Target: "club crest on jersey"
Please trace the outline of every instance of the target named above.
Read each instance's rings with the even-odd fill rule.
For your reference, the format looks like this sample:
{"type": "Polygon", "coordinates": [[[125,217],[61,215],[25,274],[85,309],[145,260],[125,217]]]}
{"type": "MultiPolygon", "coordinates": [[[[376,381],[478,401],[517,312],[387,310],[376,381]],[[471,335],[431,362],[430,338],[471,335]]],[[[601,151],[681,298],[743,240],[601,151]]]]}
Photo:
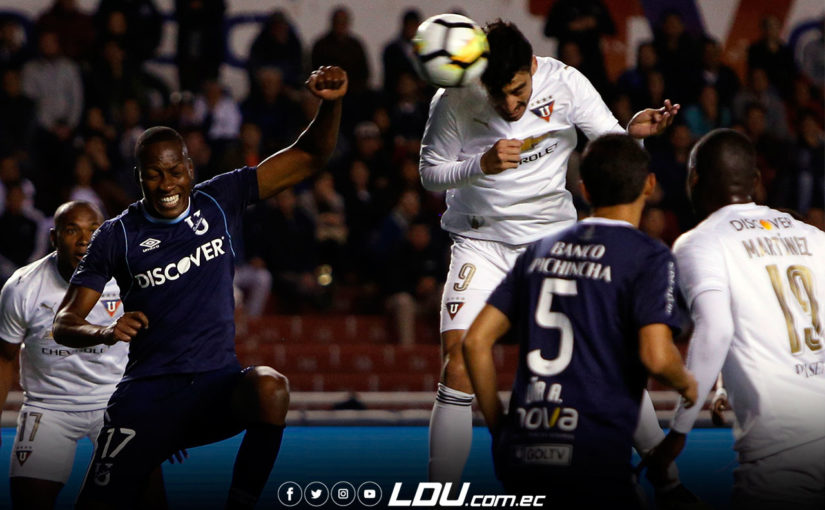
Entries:
{"type": "Polygon", "coordinates": [[[32,453],[32,451],[28,450],[23,450],[21,451],[16,451],[15,454],[20,465],[22,466],[28,459],[32,453]]]}
{"type": "Polygon", "coordinates": [[[105,486],[109,484],[111,477],[111,469],[114,464],[110,463],[99,462],[95,464],[94,475],[94,483],[99,486],[105,486]]]}
{"type": "Polygon", "coordinates": [[[148,238],[139,244],[139,246],[143,247],[143,253],[153,250],[159,247],[162,241],[152,238],[148,238]]]}
{"type": "Polygon", "coordinates": [[[546,103],[542,104],[537,107],[529,110],[534,114],[548,123],[553,112],[554,106],[554,100],[551,100],[546,103]]]}
{"type": "Polygon", "coordinates": [[[192,229],[196,235],[202,235],[207,232],[209,227],[208,223],[205,219],[201,217],[201,211],[198,210],[184,220],[192,229]]]}
{"type": "Polygon", "coordinates": [[[110,317],[114,317],[117,310],[121,303],[121,299],[106,299],[101,301],[104,305],[106,310],[110,317]]]}
{"type": "Polygon", "coordinates": [[[446,308],[451,320],[454,318],[463,306],[465,302],[446,302],[446,308]]]}

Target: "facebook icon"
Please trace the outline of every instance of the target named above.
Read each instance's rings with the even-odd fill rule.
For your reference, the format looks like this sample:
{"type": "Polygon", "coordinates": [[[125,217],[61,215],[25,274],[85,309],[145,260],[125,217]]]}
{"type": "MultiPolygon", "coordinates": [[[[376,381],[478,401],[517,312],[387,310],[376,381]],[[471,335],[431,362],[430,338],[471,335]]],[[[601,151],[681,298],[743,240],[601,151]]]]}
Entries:
{"type": "Polygon", "coordinates": [[[282,483],[277,492],[277,496],[280,503],[286,507],[292,507],[297,505],[302,499],[302,489],[300,485],[295,482],[289,481],[282,483]]]}

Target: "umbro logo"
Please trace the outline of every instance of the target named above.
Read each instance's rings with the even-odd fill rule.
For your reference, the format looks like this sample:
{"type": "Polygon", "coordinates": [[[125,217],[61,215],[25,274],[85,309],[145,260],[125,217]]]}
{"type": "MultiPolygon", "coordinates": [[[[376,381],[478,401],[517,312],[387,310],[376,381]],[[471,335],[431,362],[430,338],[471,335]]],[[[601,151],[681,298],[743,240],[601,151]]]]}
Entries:
{"type": "Polygon", "coordinates": [[[143,247],[143,253],[153,250],[159,247],[162,241],[152,238],[148,238],[138,245],[143,247]]]}

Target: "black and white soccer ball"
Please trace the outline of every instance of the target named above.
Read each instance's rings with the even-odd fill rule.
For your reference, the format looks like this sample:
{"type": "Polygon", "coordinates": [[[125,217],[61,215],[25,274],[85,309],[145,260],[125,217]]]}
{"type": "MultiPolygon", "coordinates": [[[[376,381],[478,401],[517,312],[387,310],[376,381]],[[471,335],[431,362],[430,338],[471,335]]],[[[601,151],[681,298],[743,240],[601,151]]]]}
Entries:
{"type": "Polygon", "coordinates": [[[437,87],[457,87],[465,85],[479,78],[486,68],[489,49],[486,34],[472,19],[456,14],[441,14],[429,18],[420,24],[413,39],[418,71],[424,80],[437,87]]]}

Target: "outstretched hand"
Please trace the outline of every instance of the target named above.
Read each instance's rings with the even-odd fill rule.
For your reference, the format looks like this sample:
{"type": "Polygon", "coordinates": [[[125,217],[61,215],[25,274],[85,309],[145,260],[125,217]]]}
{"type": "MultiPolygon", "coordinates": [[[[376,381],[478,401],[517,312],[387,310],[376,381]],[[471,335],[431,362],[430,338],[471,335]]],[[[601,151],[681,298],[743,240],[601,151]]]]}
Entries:
{"type": "Polygon", "coordinates": [[[347,91],[348,83],[347,74],[342,68],[334,66],[322,66],[313,72],[306,82],[306,86],[311,93],[322,100],[330,101],[339,99],[345,95],[347,91]]]}
{"type": "Polygon", "coordinates": [[[664,102],[664,106],[658,109],[649,108],[636,113],[630,121],[627,128],[627,133],[636,138],[645,138],[651,136],[660,134],[671,125],[680,108],[680,104],[673,104],[667,98],[664,102]]]}

